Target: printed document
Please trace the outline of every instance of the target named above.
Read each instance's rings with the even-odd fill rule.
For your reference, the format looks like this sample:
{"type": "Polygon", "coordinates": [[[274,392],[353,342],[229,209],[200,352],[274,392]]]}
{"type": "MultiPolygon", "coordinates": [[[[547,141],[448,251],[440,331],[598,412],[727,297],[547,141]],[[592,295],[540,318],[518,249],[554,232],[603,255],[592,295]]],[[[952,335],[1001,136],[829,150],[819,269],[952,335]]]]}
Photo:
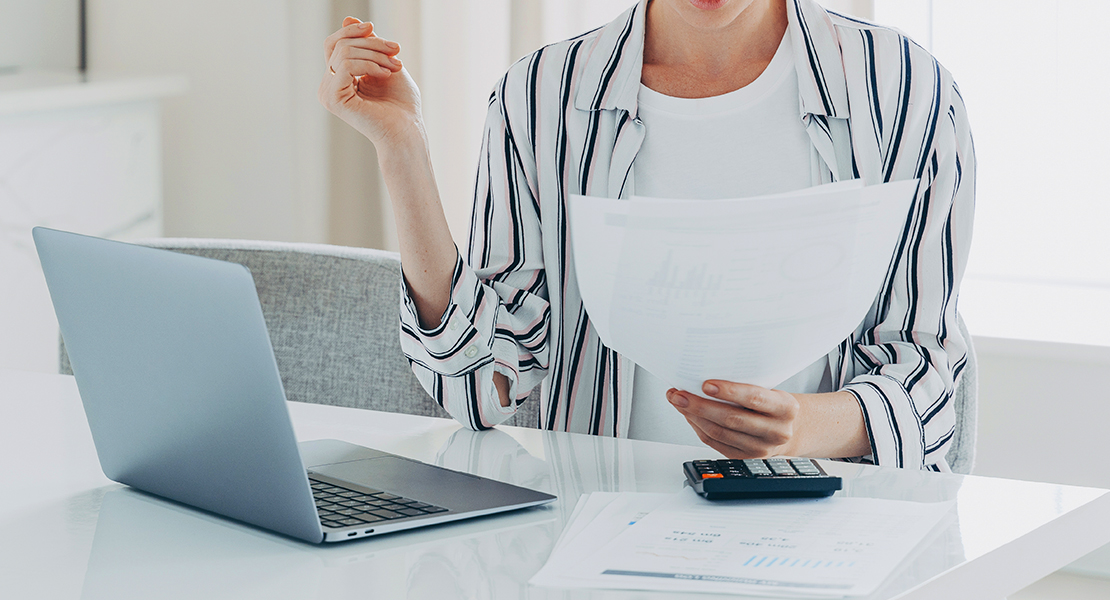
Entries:
{"type": "Polygon", "coordinates": [[[773,388],[832,350],[860,324],[881,292],[907,222],[918,180],[867,186],[855,179],[778,195],[726,200],[679,200],[633,197],[629,200],[571,196],[569,218],[576,274],[587,313],[604,343],[660,378],[666,384],[697,393],[706,379],[723,379],[773,388]]]}
{"type": "Polygon", "coordinates": [[[753,594],[767,596],[826,598],[872,594],[952,508],[953,502],[923,503],[876,499],[839,497],[819,499],[706,501],[687,489],[664,500],[660,494],[612,494],[584,501],[546,565],[532,578],[531,584],[558,587],[753,594]]]}

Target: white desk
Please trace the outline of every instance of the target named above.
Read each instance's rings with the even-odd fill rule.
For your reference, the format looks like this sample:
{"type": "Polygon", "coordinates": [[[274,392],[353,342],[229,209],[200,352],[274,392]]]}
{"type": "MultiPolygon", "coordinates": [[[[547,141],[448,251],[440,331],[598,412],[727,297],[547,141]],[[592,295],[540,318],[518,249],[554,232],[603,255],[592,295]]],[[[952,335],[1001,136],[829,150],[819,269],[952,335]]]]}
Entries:
{"type": "MultiPolygon", "coordinates": [[[[108,481],[101,473],[72,377],[0,371],[0,478],[0,596],[7,598],[256,598],[277,599],[412,598],[661,598],[673,596],[616,592],[577,593],[530,587],[525,583],[543,563],[580,493],[595,491],[679,491],[682,481],[680,462],[710,455],[705,449],[513,428],[475,434],[448,420],[294,403],[288,405],[300,440],[332,437],[558,494],[560,501],[546,507],[386,537],[322,547],[305,544],[141,494],[108,481]]],[[[1106,490],[829,463],[824,468],[845,478],[845,494],[924,501],[957,500],[958,516],[939,528],[875,598],[945,598],[950,600],[1003,598],[1110,541],[1110,496],[1106,490]]]]}

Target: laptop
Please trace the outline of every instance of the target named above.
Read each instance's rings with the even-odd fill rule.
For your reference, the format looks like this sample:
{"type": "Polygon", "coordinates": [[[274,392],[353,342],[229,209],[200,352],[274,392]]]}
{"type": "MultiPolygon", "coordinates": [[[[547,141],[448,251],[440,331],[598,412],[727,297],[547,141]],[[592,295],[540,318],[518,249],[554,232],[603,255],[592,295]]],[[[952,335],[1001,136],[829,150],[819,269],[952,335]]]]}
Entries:
{"type": "Polygon", "coordinates": [[[552,495],[443,468],[337,440],[319,440],[298,446],[286,405],[283,388],[251,273],[242,265],[38,227],[33,235],[102,469],[110,479],[165,498],[312,543],[345,541],[545,504],[557,499],[552,495]]]}

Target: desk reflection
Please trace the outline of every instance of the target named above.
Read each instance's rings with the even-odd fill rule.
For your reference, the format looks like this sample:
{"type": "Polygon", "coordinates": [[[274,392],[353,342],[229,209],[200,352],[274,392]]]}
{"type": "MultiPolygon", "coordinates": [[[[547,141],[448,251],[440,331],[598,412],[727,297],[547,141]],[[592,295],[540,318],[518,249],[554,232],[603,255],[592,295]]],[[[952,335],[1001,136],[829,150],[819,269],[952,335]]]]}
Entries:
{"type": "Polygon", "coordinates": [[[123,487],[104,494],[81,596],[86,599],[170,598],[239,598],[296,599],[333,597],[335,593],[364,589],[366,597],[412,598],[455,597],[483,598],[524,596],[518,572],[538,570],[549,553],[555,534],[555,520],[550,510],[534,509],[382,537],[325,546],[312,546],[123,487]]]}
{"type": "MultiPolygon", "coordinates": [[[[845,478],[844,489],[839,495],[923,502],[936,502],[957,501],[965,478],[957,475],[910,470],[877,469],[845,463],[825,464],[826,468],[845,478]]],[[[888,598],[938,574],[966,560],[958,509],[950,512],[922,543],[918,545],[871,598],[888,598]]]]}
{"type": "MultiPolygon", "coordinates": [[[[328,598],[363,590],[366,598],[503,598],[527,596],[525,578],[539,569],[549,554],[562,523],[558,510],[545,506],[379,537],[325,546],[310,545],[127,488],[118,488],[104,493],[82,590],[82,599],[123,598],[328,598]]],[[[545,461],[532,456],[510,436],[498,431],[478,433],[460,430],[445,443],[437,455],[438,464],[541,489],[552,490],[552,470],[545,461]]]]}
{"type": "MultiPolygon", "coordinates": [[[[435,464],[451,469],[463,471],[557,495],[559,499],[551,505],[558,513],[561,523],[568,518],[581,494],[598,491],[637,491],[637,477],[634,453],[628,447],[611,438],[598,436],[555,434],[545,431],[527,431],[529,435],[542,435],[543,458],[535,457],[511,435],[496,429],[479,432],[467,429],[457,429],[436,452],[435,464]]],[[[682,485],[682,475],[671,459],[665,461],[670,477],[663,476],[663,490],[655,489],[650,478],[640,477],[640,483],[647,482],[652,491],[678,491],[682,485]]],[[[649,452],[641,452],[641,458],[650,456],[649,452]]],[[[641,462],[653,463],[649,458],[641,462]]]]}

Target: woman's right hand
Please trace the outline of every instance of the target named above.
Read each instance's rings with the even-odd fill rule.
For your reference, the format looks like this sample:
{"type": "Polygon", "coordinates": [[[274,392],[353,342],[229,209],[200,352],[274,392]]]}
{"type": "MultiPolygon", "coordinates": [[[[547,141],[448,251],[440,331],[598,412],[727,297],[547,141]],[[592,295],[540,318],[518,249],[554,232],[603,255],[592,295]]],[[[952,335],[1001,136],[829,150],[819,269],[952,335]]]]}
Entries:
{"type": "Polygon", "coordinates": [[[343,20],[343,27],[328,37],[325,42],[325,56],[328,66],[318,91],[319,101],[330,111],[366,136],[377,146],[401,136],[415,134],[422,135],[419,89],[396,56],[400,51],[400,45],[374,35],[372,23],[348,17],[343,20]]]}

